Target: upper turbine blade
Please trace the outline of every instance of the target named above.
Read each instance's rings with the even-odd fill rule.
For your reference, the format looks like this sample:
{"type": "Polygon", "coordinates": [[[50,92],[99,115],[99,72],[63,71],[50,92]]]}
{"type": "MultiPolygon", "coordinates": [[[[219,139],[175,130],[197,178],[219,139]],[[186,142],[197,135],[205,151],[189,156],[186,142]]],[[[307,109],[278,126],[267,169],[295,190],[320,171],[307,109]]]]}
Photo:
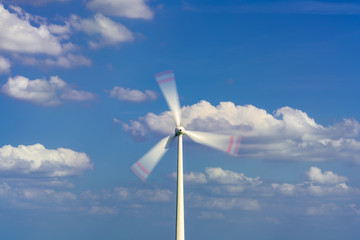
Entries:
{"type": "Polygon", "coordinates": [[[169,136],[162,139],[151,149],[139,160],[131,166],[131,170],[141,179],[145,181],[152,171],[161,158],[166,152],[171,144],[174,140],[176,136],[175,135],[173,136],[169,136]]]}
{"type": "Polygon", "coordinates": [[[238,136],[233,136],[218,134],[204,132],[194,131],[190,131],[186,130],[185,133],[188,136],[194,141],[201,144],[220,150],[232,155],[237,155],[238,152],[240,147],[241,138],[238,136]]]}
{"type": "Polygon", "coordinates": [[[180,126],[181,120],[181,116],[179,100],[178,94],[175,81],[174,74],[172,70],[162,72],[155,75],[155,77],[159,85],[168,105],[173,114],[174,119],[176,124],[176,126],[180,126]]]}

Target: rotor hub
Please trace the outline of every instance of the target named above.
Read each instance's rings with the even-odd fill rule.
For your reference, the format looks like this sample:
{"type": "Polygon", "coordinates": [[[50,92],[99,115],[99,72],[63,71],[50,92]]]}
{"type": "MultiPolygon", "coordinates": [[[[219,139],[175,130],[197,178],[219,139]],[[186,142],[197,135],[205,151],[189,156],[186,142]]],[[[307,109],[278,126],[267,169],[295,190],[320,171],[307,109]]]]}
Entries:
{"type": "Polygon", "coordinates": [[[175,129],[175,135],[178,136],[182,134],[184,134],[185,130],[186,129],[182,126],[177,126],[175,129]]]}

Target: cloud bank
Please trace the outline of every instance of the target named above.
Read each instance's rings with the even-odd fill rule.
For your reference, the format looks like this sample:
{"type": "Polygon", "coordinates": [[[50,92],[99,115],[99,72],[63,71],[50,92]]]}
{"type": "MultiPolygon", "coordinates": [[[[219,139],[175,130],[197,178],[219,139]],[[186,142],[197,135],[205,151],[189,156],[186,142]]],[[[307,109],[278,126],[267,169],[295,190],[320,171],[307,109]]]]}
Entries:
{"type": "MultiPolygon", "coordinates": [[[[354,119],[347,119],[329,126],[323,126],[310,117],[303,111],[289,107],[283,107],[270,114],[266,110],[257,108],[251,105],[242,106],[229,102],[220,102],[216,107],[204,100],[193,105],[182,107],[182,123],[186,129],[193,130],[213,132],[215,128],[218,133],[241,136],[242,140],[238,155],[242,158],[246,157],[255,159],[274,160],[311,161],[342,160],[360,164],[360,143],[359,139],[360,127],[360,123],[354,119]]],[[[124,125],[124,130],[130,133],[135,137],[143,137],[149,132],[155,132],[162,135],[168,135],[172,134],[174,126],[173,120],[170,112],[167,111],[159,114],[149,113],[145,116],[124,125]]]]}

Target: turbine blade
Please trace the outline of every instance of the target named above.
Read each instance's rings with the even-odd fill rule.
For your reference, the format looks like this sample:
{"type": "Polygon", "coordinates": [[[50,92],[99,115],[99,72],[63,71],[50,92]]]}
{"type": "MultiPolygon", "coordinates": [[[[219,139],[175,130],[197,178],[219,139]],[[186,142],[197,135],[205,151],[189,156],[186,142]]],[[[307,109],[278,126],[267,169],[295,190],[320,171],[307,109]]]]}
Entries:
{"type": "Polygon", "coordinates": [[[176,86],[174,74],[172,70],[162,72],[155,75],[155,77],[165,98],[167,103],[169,107],[172,112],[176,125],[177,126],[179,126],[181,122],[181,116],[179,100],[178,94],[176,86]]]}
{"type": "Polygon", "coordinates": [[[176,136],[175,135],[173,136],[169,136],[162,139],[151,149],[139,160],[131,166],[131,170],[141,179],[145,181],[161,158],[166,152],[174,140],[176,136]]]}
{"type": "Polygon", "coordinates": [[[184,135],[185,134],[189,137],[194,141],[201,144],[220,150],[232,155],[236,156],[239,150],[240,146],[241,138],[238,136],[233,136],[218,134],[204,132],[194,131],[185,131],[184,135]]]}

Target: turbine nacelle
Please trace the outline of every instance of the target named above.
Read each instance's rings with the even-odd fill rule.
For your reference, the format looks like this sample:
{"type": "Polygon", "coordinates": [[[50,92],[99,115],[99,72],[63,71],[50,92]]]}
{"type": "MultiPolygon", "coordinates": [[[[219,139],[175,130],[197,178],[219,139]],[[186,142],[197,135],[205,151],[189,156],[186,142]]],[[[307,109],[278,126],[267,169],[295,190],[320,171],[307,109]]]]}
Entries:
{"type": "Polygon", "coordinates": [[[185,133],[185,128],[184,127],[180,125],[181,126],[177,126],[175,129],[175,136],[178,136],[185,133]]]}

